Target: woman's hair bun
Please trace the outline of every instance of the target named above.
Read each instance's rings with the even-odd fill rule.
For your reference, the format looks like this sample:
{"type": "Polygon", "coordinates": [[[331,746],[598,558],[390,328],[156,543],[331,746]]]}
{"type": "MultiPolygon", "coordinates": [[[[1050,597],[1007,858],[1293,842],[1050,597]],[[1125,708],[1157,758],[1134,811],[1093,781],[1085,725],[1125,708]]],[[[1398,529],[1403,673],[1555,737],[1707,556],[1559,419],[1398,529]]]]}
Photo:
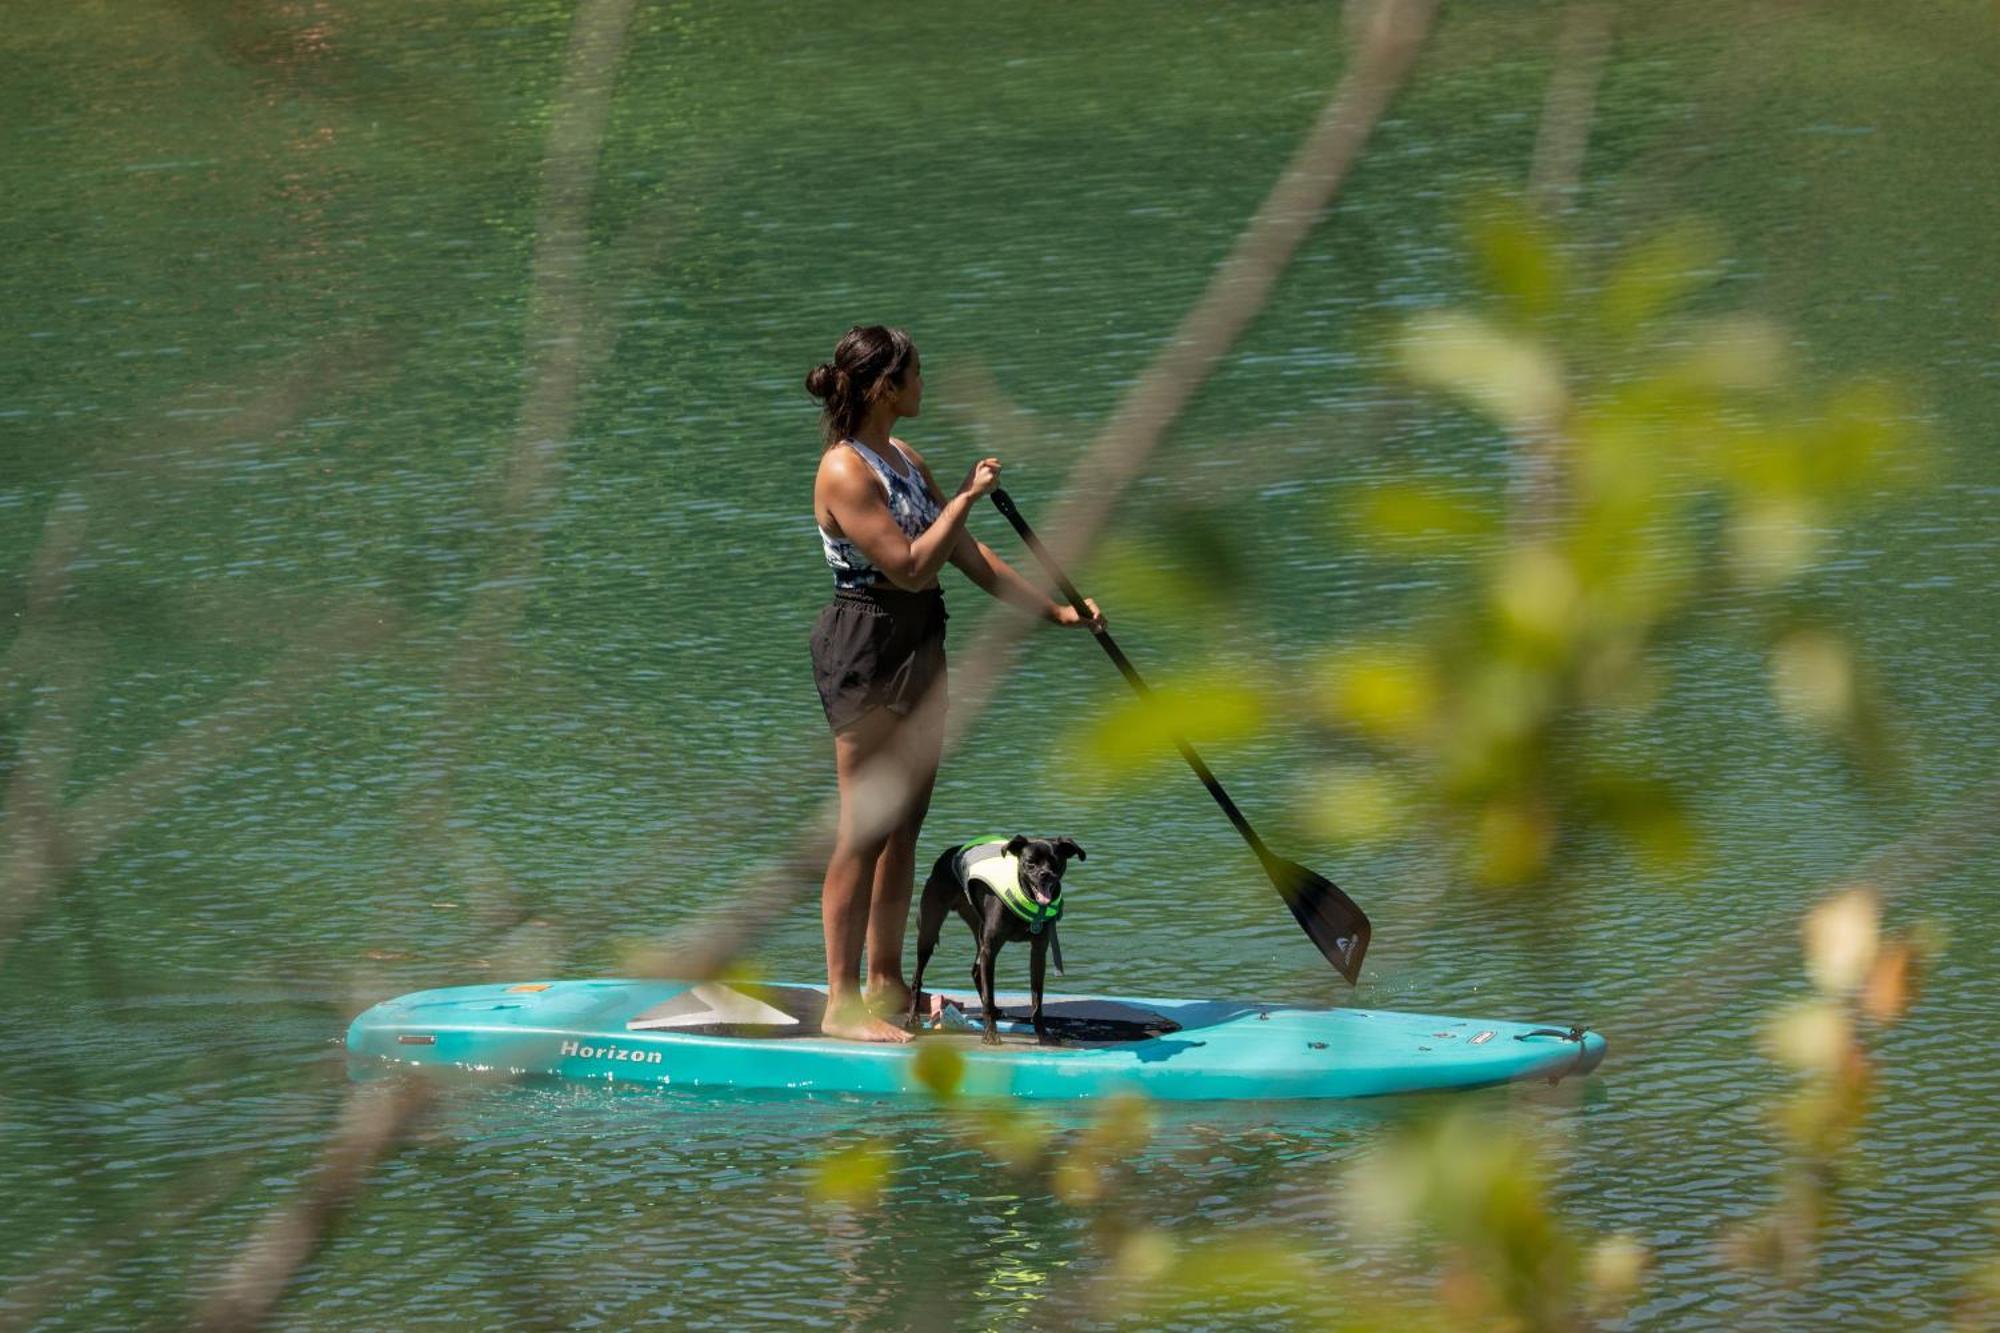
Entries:
{"type": "Polygon", "coordinates": [[[857,432],[874,406],[902,384],[918,353],[905,331],[881,325],[851,327],[838,341],[832,358],[812,368],[805,377],[804,388],[823,403],[822,434],[828,447],[857,432]]]}
{"type": "Polygon", "coordinates": [[[806,390],[816,398],[825,399],[831,397],[837,388],[840,372],[831,361],[821,363],[808,372],[805,381],[806,390]]]}

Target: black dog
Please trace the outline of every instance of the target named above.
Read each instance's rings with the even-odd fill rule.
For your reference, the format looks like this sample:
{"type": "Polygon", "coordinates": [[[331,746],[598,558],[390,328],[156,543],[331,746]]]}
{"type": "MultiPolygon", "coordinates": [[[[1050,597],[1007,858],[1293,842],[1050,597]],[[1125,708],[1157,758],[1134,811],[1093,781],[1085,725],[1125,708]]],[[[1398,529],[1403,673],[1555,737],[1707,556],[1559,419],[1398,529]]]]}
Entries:
{"type": "Polygon", "coordinates": [[[1004,943],[1031,939],[1032,1022],[1041,1045],[1059,1044],[1048,1032],[1042,1019],[1046,952],[1053,946],[1057,971],[1063,970],[1055,923],[1062,915],[1061,880],[1068,858],[1086,859],[1084,851],[1072,838],[1035,839],[1017,835],[1007,841],[965,844],[948,849],[938,858],[924,888],[920,909],[917,966],[911,989],[913,1016],[923,976],[948,912],[955,909],[975,933],[976,955],[972,976],[985,1011],[985,1044],[998,1044],[993,981],[993,960],[1004,943]]]}

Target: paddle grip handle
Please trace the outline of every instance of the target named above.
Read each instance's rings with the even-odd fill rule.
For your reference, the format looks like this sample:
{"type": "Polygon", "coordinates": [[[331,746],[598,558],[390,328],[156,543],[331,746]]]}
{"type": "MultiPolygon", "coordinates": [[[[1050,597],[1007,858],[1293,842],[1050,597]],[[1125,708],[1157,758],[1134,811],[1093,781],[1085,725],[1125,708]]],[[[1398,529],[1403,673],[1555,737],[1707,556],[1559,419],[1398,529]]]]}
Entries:
{"type": "MultiPolygon", "coordinates": [[[[1091,614],[1084,598],[1035,533],[1004,488],[996,488],[990,494],[992,501],[1080,615],[1087,617],[1091,614]]],[[[1199,755],[1187,741],[1177,735],[1173,738],[1178,750],[1245,841],[1266,867],[1281,863],[1273,855],[1199,755]]],[[[1137,694],[1144,699],[1153,698],[1151,689],[1105,628],[1092,631],[1095,638],[1137,694]]]]}

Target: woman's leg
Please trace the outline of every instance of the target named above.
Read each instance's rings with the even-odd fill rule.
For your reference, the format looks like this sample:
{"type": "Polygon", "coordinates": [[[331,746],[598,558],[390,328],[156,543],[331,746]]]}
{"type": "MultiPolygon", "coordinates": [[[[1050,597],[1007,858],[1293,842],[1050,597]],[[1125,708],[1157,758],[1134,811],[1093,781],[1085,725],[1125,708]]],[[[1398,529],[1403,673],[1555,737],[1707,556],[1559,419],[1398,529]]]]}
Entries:
{"type": "Polygon", "coordinates": [[[828,1005],[822,1028],[830,1036],[877,1041],[908,1041],[907,1033],[868,1015],[861,1002],[858,980],[863,944],[867,933],[878,862],[894,831],[866,826],[870,811],[860,807],[880,797],[862,794],[864,784],[871,785],[869,769],[878,763],[899,761],[897,738],[904,720],[886,709],[875,709],[835,735],[835,752],[841,809],[833,848],[822,889],[822,920],[828,967],[828,1005]]]}
{"type": "Polygon", "coordinates": [[[945,729],[945,711],[942,690],[933,690],[912,712],[897,733],[897,749],[915,784],[909,809],[890,834],[876,863],[867,929],[868,1001],[877,1013],[898,1013],[908,1009],[910,997],[902,966],[907,917],[914,886],[918,838],[928,809],[939,765],[945,729]]]}

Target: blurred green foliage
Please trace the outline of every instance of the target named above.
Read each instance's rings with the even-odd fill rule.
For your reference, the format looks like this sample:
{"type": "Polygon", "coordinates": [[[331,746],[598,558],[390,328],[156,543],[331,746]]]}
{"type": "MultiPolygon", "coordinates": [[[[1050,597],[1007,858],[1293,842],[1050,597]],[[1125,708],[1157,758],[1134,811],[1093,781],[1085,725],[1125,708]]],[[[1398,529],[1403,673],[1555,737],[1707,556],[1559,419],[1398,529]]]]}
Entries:
{"type": "Polygon", "coordinates": [[[819,1202],[871,1208],[877,1201],[893,1164],[893,1150],[881,1139],[867,1138],[827,1153],[819,1162],[811,1186],[810,1195],[819,1202]]]}
{"type": "Polygon", "coordinates": [[[1855,1149],[1878,1079],[1863,1034],[1901,1021],[1917,998],[1922,975],[1943,944],[1934,927],[1923,927],[1907,935],[1886,937],[1881,933],[1881,898],[1874,886],[1862,885],[1840,890],[1813,909],[1804,922],[1805,963],[1815,994],[1774,1013],[1764,1034],[1767,1052],[1796,1075],[1795,1088],[1772,1108],[1772,1121],[1787,1152],[1778,1183],[1779,1201],[1755,1219],[1732,1228],[1723,1238],[1724,1256],[1739,1266],[1767,1271],[1795,1284],[1809,1279],[1814,1271],[1820,1237],[1836,1214],[1843,1195],[1862,1177],[1855,1149]]]}
{"type": "MultiPolygon", "coordinates": [[[[1489,495],[1471,497],[1411,478],[1341,494],[1339,524],[1357,546],[1455,590],[1411,630],[1338,643],[1300,680],[1233,666],[1202,668],[1105,714],[1080,747],[1099,775],[1124,780],[1170,752],[1173,735],[1226,744],[1307,720],[1324,730],[1335,756],[1317,776],[1307,811],[1319,833],[1342,842],[1444,830],[1472,880],[1504,890],[1541,881],[1568,839],[1610,829],[1645,863],[1673,866],[1699,851],[1686,791],[1648,757],[1645,736],[1675,692],[1667,647],[1725,611],[1753,627],[1775,708],[1799,726],[1838,745],[1867,778],[1894,772],[1894,740],[1853,638],[1812,611],[1809,578],[1850,511],[1921,480],[1926,450],[1910,406],[1893,386],[1865,378],[1816,383],[1784,330],[1756,313],[1713,308],[1724,248],[1715,230],[1695,220],[1672,223],[1588,268],[1524,205],[1494,197],[1472,209],[1465,236],[1483,300],[1411,315],[1393,334],[1395,364],[1406,381],[1468,413],[1471,436],[1498,433],[1508,465],[1489,495]]],[[[1122,548],[1106,558],[1107,586],[1161,602],[1160,583],[1195,584],[1122,548]]]]}
{"type": "MultiPolygon", "coordinates": [[[[959,1095],[964,1063],[951,1039],[925,1038],[912,1055],[914,1077],[947,1109],[959,1138],[1090,1220],[1096,1248],[1109,1260],[1091,1299],[1103,1315],[1145,1326],[1188,1310],[1279,1320],[1289,1326],[1375,1330],[1581,1327],[1623,1309],[1641,1288],[1648,1261],[1644,1247],[1625,1235],[1591,1241],[1559,1217],[1548,1195],[1552,1169],[1546,1149],[1518,1128],[1488,1115],[1452,1114],[1404,1126],[1354,1166],[1332,1196],[1338,1203],[1322,1222],[1342,1219],[1356,1237],[1389,1242],[1412,1261],[1400,1288],[1353,1283],[1313,1259],[1308,1231],[1295,1224],[1220,1228],[1206,1235],[1174,1235],[1145,1221],[1134,1163],[1154,1138],[1155,1112],[1141,1095],[1115,1096],[1095,1105],[1081,1128],[1061,1129],[1047,1112],[959,1095]],[[1427,1300],[1401,1293],[1429,1289],[1427,1300]]],[[[823,1168],[815,1197],[871,1206],[892,1163],[872,1141],[835,1152],[823,1168]]]]}
{"type": "MultiPolygon", "coordinates": [[[[1364,1284],[1315,1260],[1314,1219],[1219,1227],[1205,1234],[1171,1233],[1145,1221],[1133,1162],[1154,1138],[1154,1112],[1142,1096],[1113,1097],[1094,1106],[1082,1127],[1060,1128],[1049,1113],[959,1095],[964,1060],[950,1038],[920,1040],[912,1057],[914,1076],[948,1112],[956,1134],[1059,1202],[1087,1214],[1097,1249],[1107,1261],[1092,1298],[1102,1315],[1145,1326],[1194,1310],[1296,1326],[1365,1330],[1459,1329],[1560,1330],[1616,1326],[1644,1292],[1653,1260],[1646,1244],[1632,1234],[1586,1235],[1560,1213],[1551,1194],[1560,1158],[1517,1118],[1456,1102],[1393,1129],[1330,1183],[1322,1224],[1338,1223],[1381,1264],[1364,1284]]],[[[1774,1203],[1758,1217],[1723,1228],[1715,1239],[1726,1261],[1798,1284],[1810,1280],[1821,1235],[1838,1212],[1842,1192],[1863,1176],[1856,1150],[1876,1079],[1865,1036],[1902,1020],[1917,1000],[1922,975],[1943,944],[1932,927],[1889,936],[1882,931],[1880,892],[1864,884],[1831,893],[1803,921],[1803,956],[1813,995],[1770,1016],[1764,1046],[1798,1081],[1771,1104],[1771,1124],[1785,1150],[1774,1203]]],[[[820,1170],[814,1197],[868,1207],[893,1167],[892,1149],[871,1139],[834,1152],[820,1170]]],[[[1989,1261],[1969,1272],[1959,1307],[1963,1327],[1976,1327],[2000,1298],[2000,1270],[1989,1261]]]]}

